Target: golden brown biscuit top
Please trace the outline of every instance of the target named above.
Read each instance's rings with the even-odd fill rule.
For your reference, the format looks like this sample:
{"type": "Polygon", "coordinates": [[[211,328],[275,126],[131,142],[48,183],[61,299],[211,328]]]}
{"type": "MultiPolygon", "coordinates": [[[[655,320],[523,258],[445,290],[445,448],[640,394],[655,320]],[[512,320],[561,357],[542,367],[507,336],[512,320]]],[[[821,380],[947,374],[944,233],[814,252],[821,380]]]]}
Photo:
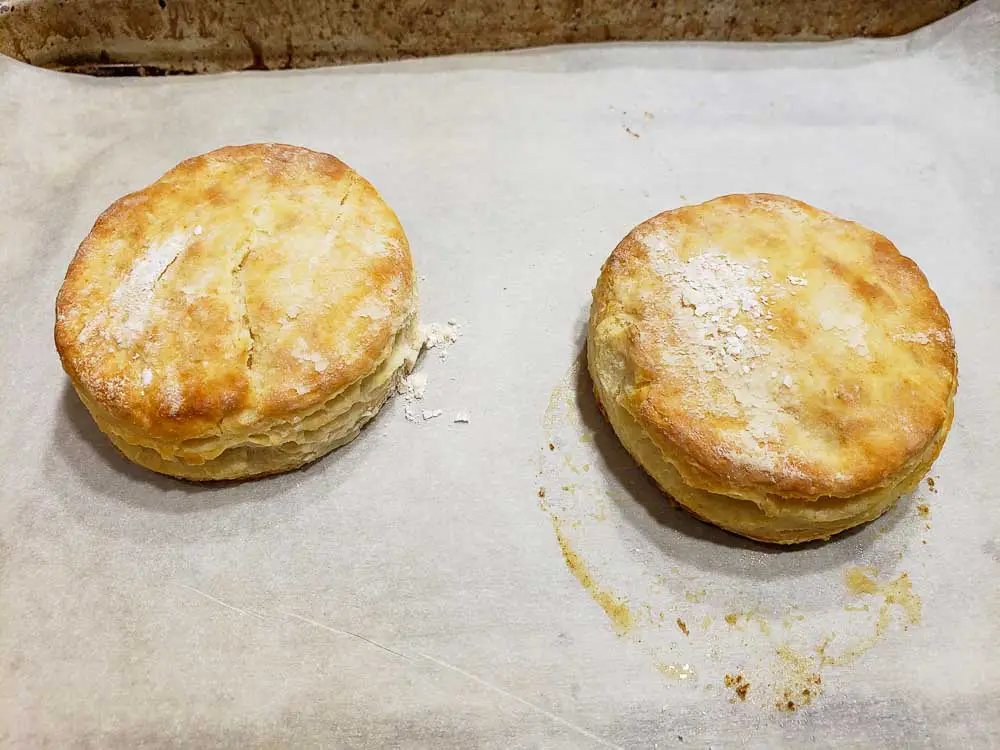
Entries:
{"type": "Polygon", "coordinates": [[[795,497],[848,496],[882,485],[918,458],[946,424],[957,381],[957,365],[949,319],[919,268],[879,234],[787,197],[760,194],[728,196],[661,214],[633,229],[606,262],[596,291],[590,331],[602,360],[597,367],[621,383],[617,396],[694,487],[750,497],[771,494],[795,497]]]}
{"type": "Polygon", "coordinates": [[[153,435],[187,437],[217,431],[223,420],[236,419],[242,425],[318,405],[375,368],[415,308],[415,291],[409,247],[399,221],[370,184],[335,157],[292,146],[265,144],[225,148],[185,161],[146,188],[120,199],[101,215],[73,259],[57,301],[56,343],[65,367],[84,393],[114,416],[153,435]]]}

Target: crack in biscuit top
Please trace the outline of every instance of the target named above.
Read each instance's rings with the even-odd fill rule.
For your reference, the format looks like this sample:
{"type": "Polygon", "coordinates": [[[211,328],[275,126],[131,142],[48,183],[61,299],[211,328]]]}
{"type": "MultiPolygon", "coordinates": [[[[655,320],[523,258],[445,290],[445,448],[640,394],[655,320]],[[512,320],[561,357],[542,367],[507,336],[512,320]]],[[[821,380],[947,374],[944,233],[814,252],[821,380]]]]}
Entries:
{"type": "Polygon", "coordinates": [[[415,308],[413,276],[407,241],[395,216],[369,184],[334,157],[285,146],[265,145],[222,149],[184,162],[151,186],[114,204],[96,223],[71,266],[58,303],[57,341],[68,367],[97,402],[145,430],[199,434],[216,429],[220,420],[233,417],[248,425],[263,416],[319,404],[374,369],[415,308]]]}

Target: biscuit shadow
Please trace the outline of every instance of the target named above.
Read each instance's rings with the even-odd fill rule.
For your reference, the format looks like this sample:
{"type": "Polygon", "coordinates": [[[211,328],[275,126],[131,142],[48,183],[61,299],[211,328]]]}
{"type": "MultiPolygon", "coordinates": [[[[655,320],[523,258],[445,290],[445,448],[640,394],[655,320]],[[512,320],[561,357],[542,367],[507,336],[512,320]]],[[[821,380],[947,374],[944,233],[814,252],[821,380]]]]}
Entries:
{"type": "Polygon", "coordinates": [[[292,525],[310,506],[328,504],[360,455],[371,448],[372,428],[389,410],[384,408],[366,424],[358,438],[314,462],[291,472],[256,479],[199,483],[163,476],[132,463],[118,452],[98,427],[67,381],[54,416],[53,434],[45,461],[49,496],[81,525],[109,537],[125,537],[142,544],[175,546],[196,541],[216,541],[229,537],[249,537],[276,526],[292,525]]]}
{"type": "Polygon", "coordinates": [[[623,446],[599,407],[587,365],[586,348],[584,344],[579,360],[575,393],[578,410],[583,424],[592,431],[594,444],[604,463],[606,469],[627,492],[625,498],[616,492],[615,499],[627,521],[649,538],[668,557],[681,560],[699,569],[719,571],[742,577],[765,579],[803,575],[830,568],[838,568],[863,556],[875,536],[873,525],[877,522],[890,530],[906,516],[907,496],[902,499],[886,514],[874,521],[843,532],[830,540],[787,545],[769,544],[747,539],[700,520],[682,508],[668,495],[662,491],[623,446]]]}
{"type": "Polygon", "coordinates": [[[101,495],[117,497],[128,504],[165,512],[187,512],[210,508],[238,500],[230,493],[217,491],[239,487],[244,481],[200,482],[178,479],[157,473],[133,463],[117,450],[109,439],[99,428],[93,418],[78,397],[70,383],[65,382],[55,430],[55,447],[66,459],[65,464],[90,488],[101,495]],[[184,502],[190,496],[198,496],[197,502],[184,502]],[[127,485],[132,492],[121,492],[127,485]],[[141,491],[143,487],[150,488],[149,492],[141,491]]]}
{"type": "Polygon", "coordinates": [[[101,431],[69,382],[65,382],[54,427],[50,480],[58,485],[63,495],[67,487],[65,476],[68,471],[96,496],[112,499],[137,509],[169,514],[198,513],[236,504],[266,501],[282,493],[317,466],[324,463],[323,458],[295,471],[275,476],[244,480],[201,482],[179,479],[157,473],[133,463],[120,453],[101,431]]]}

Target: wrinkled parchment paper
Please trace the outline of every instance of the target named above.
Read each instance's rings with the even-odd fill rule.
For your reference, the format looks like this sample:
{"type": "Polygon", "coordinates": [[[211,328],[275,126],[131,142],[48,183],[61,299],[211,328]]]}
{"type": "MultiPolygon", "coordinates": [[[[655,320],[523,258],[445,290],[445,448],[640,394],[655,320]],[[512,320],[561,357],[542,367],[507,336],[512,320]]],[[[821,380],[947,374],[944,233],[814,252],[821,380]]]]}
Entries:
{"type": "Polygon", "coordinates": [[[124,80],[71,78],[0,59],[0,283],[2,287],[0,415],[0,743],[12,747],[726,747],[731,746],[986,747],[1000,743],[1000,456],[996,427],[1000,419],[1000,0],[985,0],[906,39],[808,45],[610,45],[299,72],[124,80]],[[662,210],[743,190],[786,193],[881,231],[921,265],[953,318],[961,377],[955,426],[928,483],[881,520],[826,544],[779,551],[718,532],[671,508],[628,458],[597,413],[579,362],[590,292],[602,261],[631,226],[662,210]],[[130,465],[113,452],[68,386],[52,344],[53,300],[74,249],[109,202],[154,180],[178,161],[219,146],[266,140],[294,143],[337,154],[372,181],[397,211],[409,236],[421,279],[423,320],[461,324],[458,342],[426,353],[427,395],[413,406],[442,416],[409,422],[396,398],[354,443],[301,472],[256,482],[213,487],[172,481],[130,465]]]}

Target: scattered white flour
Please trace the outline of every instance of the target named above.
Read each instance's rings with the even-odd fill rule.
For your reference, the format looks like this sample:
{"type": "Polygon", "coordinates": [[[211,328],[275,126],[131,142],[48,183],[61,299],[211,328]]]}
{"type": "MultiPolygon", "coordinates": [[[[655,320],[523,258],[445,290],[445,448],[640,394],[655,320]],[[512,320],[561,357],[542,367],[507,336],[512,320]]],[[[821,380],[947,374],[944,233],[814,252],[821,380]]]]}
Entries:
{"type": "Polygon", "coordinates": [[[819,324],[825,330],[837,330],[845,342],[861,356],[868,356],[869,352],[867,345],[866,336],[868,326],[860,314],[853,312],[845,312],[830,308],[821,310],[819,317],[819,324]]]}
{"type": "Polygon", "coordinates": [[[119,345],[129,345],[144,332],[150,309],[155,285],[173,261],[187,248],[187,235],[177,234],[168,239],[160,245],[149,248],[145,254],[134,262],[127,278],[116,288],[111,297],[111,306],[113,313],[118,320],[118,324],[113,330],[113,336],[119,345]]]}
{"type": "Polygon", "coordinates": [[[329,367],[329,362],[322,354],[310,350],[305,340],[301,337],[299,337],[291,351],[292,356],[301,361],[312,362],[314,369],[318,372],[323,372],[329,367]]]}
{"type": "Polygon", "coordinates": [[[175,366],[168,365],[161,393],[167,412],[170,416],[174,416],[178,414],[183,404],[183,395],[180,383],[175,366]]]}
{"type": "Polygon", "coordinates": [[[808,285],[807,278],[789,275],[786,280],[791,284],[796,286],[800,286],[804,287],[808,285]]]}
{"type": "Polygon", "coordinates": [[[409,375],[401,378],[397,386],[397,391],[404,400],[404,416],[408,422],[419,423],[439,416],[444,412],[440,409],[418,411],[413,405],[415,401],[425,398],[428,376],[423,372],[414,372],[409,375]]]}
{"type": "Polygon", "coordinates": [[[389,316],[390,311],[388,305],[383,301],[377,299],[370,295],[355,309],[355,314],[362,317],[366,317],[373,320],[379,320],[389,316]]]}
{"type": "Polygon", "coordinates": [[[742,311],[757,320],[765,315],[765,310],[752,282],[760,276],[755,263],[745,263],[734,260],[717,251],[710,251],[691,258],[685,263],[675,261],[663,267],[662,259],[654,264],[663,275],[674,276],[682,291],[681,301],[686,306],[694,308],[695,317],[708,317],[712,323],[717,323],[724,318],[733,318],[742,311]]]}
{"type": "Polygon", "coordinates": [[[682,262],[670,253],[653,257],[653,266],[679,292],[681,305],[694,313],[686,321],[685,329],[691,337],[697,364],[706,373],[742,373],[744,367],[750,367],[755,359],[766,355],[768,351],[760,342],[759,325],[752,330],[736,319],[741,317],[749,322],[769,320],[771,316],[760,293],[763,274],[756,262],[741,262],[713,249],[682,262]]]}
{"type": "Polygon", "coordinates": [[[783,390],[792,386],[791,376],[781,374],[783,360],[771,350],[770,336],[762,330],[774,331],[770,306],[781,287],[766,269],[765,259],[736,259],[714,248],[682,261],[673,247],[674,239],[661,235],[644,239],[654,271],[664,279],[668,295],[644,297],[645,304],[665,307],[664,319],[672,322],[648,329],[648,334],[658,341],[662,368],[692,368],[704,374],[696,380],[703,384],[689,392],[691,410],[739,419],[745,428],[726,430],[725,440],[717,449],[728,460],[770,473],[785,463],[778,438],[781,433],[783,390]],[[733,400],[718,397],[720,386],[733,400]]]}
{"type": "Polygon", "coordinates": [[[196,225],[193,230],[193,234],[197,236],[202,234],[203,229],[201,225],[196,225]]]}
{"type": "Polygon", "coordinates": [[[864,307],[843,284],[829,283],[820,287],[814,295],[813,303],[818,313],[818,323],[824,331],[835,332],[843,343],[865,358],[870,354],[867,344],[868,326],[864,318],[864,307]]]}
{"type": "Polygon", "coordinates": [[[152,369],[146,368],[141,372],[141,381],[143,386],[147,386],[151,384],[153,377],[152,369]]]}
{"type": "Polygon", "coordinates": [[[415,372],[402,378],[397,387],[398,392],[408,401],[415,399],[423,399],[426,391],[428,377],[425,373],[415,372]]]}
{"type": "Polygon", "coordinates": [[[454,417],[453,422],[458,423],[470,423],[470,418],[468,412],[457,412],[454,417]]]}
{"type": "Polygon", "coordinates": [[[435,323],[426,324],[420,328],[424,342],[424,347],[428,349],[439,348],[439,357],[446,360],[448,353],[448,347],[455,343],[461,334],[461,326],[452,318],[446,325],[435,323]]]}
{"type": "Polygon", "coordinates": [[[78,337],[78,342],[81,344],[85,343],[101,325],[103,321],[103,316],[98,316],[88,321],[82,328],[78,337]]]}
{"type": "Polygon", "coordinates": [[[929,344],[932,339],[942,343],[946,343],[948,339],[947,335],[942,331],[937,329],[925,332],[905,333],[895,335],[894,339],[909,343],[915,343],[923,345],[929,344]]]}
{"type": "MultiPolygon", "coordinates": [[[[428,376],[421,372],[415,372],[400,379],[396,390],[405,401],[404,416],[408,421],[418,423],[441,417],[443,409],[423,409],[418,411],[413,405],[414,401],[425,399],[428,376]]],[[[437,323],[422,325],[420,331],[424,349],[439,349],[441,360],[447,359],[448,347],[456,342],[461,332],[461,326],[453,317],[444,325],[437,323]]],[[[463,412],[457,415],[463,419],[456,417],[455,421],[468,421],[467,415],[463,412]]]]}

